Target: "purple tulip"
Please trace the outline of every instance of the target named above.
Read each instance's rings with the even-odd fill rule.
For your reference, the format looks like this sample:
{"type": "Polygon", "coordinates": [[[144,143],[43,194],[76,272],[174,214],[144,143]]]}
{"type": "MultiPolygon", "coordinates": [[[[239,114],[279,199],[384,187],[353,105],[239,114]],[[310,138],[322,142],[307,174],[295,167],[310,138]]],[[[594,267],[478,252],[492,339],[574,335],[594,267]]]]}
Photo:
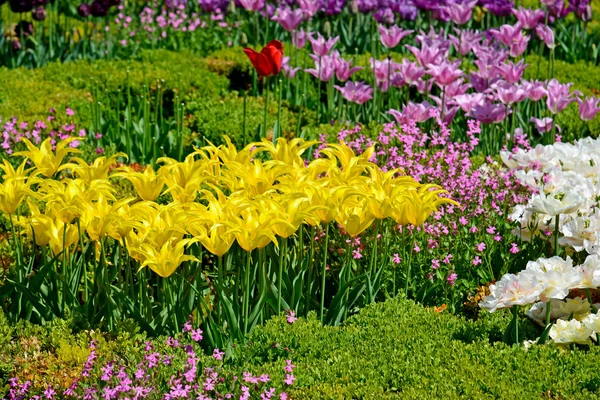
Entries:
{"type": "Polygon", "coordinates": [[[452,44],[458,53],[463,56],[469,54],[481,40],[482,36],[481,32],[470,30],[463,30],[455,29],[457,36],[452,35],[448,35],[452,44]]]}
{"type": "Polygon", "coordinates": [[[330,38],[326,41],[323,36],[319,33],[317,33],[317,38],[314,37],[314,32],[308,33],[308,38],[312,46],[313,53],[319,57],[322,57],[328,54],[332,49],[339,39],[339,35],[333,38],[330,38]]]}
{"type": "Polygon", "coordinates": [[[578,96],[577,101],[579,104],[580,119],[584,121],[588,121],[594,119],[596,115],[600,112],[600,108],[599,106],[600,102],[600,98],[592,97],[581,100],[578,96]]]}
{"type": "Polygon", "coordinates": [[[298,30],[300,31],[293,31],[292,34],[292,44],[298,49],[300,49],[304,47],[306,43],[306,39],[308,35],[305,33],[303,29],[298,30]]]}
{"type": "Polygon", "coordinates": [[[91,6],[88,4],[83,3],[78,7],[77,11],[80,17],[85,18],[89,17],[89,16],[91,13],[91,6]]]}
{"type": "Polygon", "coordinates": [[[506,24],[497,29],[490,29],[490,33],[499,40],[506,46],[509,47],[516,41],[518,36],[521,32],[522,28],[518,22],[515,26],[506,24]]]}
{"type": "Polygon", "coordinates": [[[526,9],[520,6],[518,10],[513,10],[513,13],[519,22],[521,26],[525,29],[535,29],[540,22],[544,20],[545,14],[543,10],[538,9],[534,10],[530,9],[526,9]]]}
{"type": "Polygon", "coordinates": [[[526,91],[521,87],[508,84],[503,85],[497,85],[496,90],[496,97],[505,105],[510,105],[524,101],[527,97],[526,91]]]}
{"type": "Polygon", "coordinates": [[[537,81],[525,81],[521,84],[527,94],[527,96],[530,100],[535,102],[540,100],[547,95],[547,91],[544,83],[537,81]]]}
{"type": "Polygon", "coordinates": [[[539,38],[544,41],[544,42],[549,49],[553,49],[556,47],[554,34],[552,30],[549,26],[541,24],[541,25],[537,26],[535,30],[536,33],[539,38]]]}
{"type": "Polygon", "coordinates": [[[282,61],[281,68],[284,73],[284,74],[288,79],[292,79],[294,78],[296,74],[300,69],[299,67],[293,68],[289,65],[290,57],[288,56],[284,57],[283,57],[282,61]]]}
{"type": "Polygon", "coordinates": [[[348,101],[353,102],[358,104],[362,104],[371,99],[373,92],[373,88],[363,82],[355,82],[349,81],[345,83],[344,88],[337,85],[334,85],[335,88],[342,93],[343,97],[348,101]]]}
{"type": "Polygon", "coordinates": [[[411,21],[415,20],[417,16],[417,9],[412,2],[405,1],[397,3],[392,4],[392,7],[395,7],[394,11],[398,13],[401,19],[411,21]]]}
{"type": "Polygon", "coordinates": [[[309,73],[321,81],[326,82],[330,80],[334,77],[336,70],[334,56],[325,55],[321,57],[311,54],[310,56],[315,63],[315,68],[307,69],[306,68],[305,72],[309,73]]]}
{"type": "Polygon", "coordinates": [[[395,20],[395,16],[393,11],[391,8],[387,7],[388,8],[381,8],[374,13],[373,18],[379,23],[389,24],[388,25],[394,24],[395,20]]]}
{"type": "Polygon", "coordinates": [[[403,58],[401,64],[398,64],[398,72],[402,79],[406,84],[413,85],[424,75],[425,69],[415,62],[413,62],[405,58],[403,58]]]}
{"type": "Polygon", "coordinates": [[[514,84],[518,82],[521,78],[523,74],[525,69],[529,64],[524,64],[524,60],[520,60],[516,65],[512,61],[508,61],[497,68],[504,79],[504,80],[510,84],[514,84]]]}
{"type": "Polygon", "coordinates": [[[304,13],[307,19],[311,19],[319,12],[323,5],[321,0],[297,0],[298,4],[300,8],[304,13]]]}
{"type": "Polygon", "coordinates": [[[519,32],[514,42],[510,47],[509,52],[510,57],[518,57],[522,55],[526,50],[530,39],[530,35],[523,35],[522,32],[519,32]]]}
{"type": "Polygon", "coordinates": [[[473,10],[478,1],[479,0],[472,0],[461,3],[456,3],[452,2],[443,8],[447,14],[452,21],[456,24],[460,26],[466,24],[471,19],[473,10]]]}
{"type": "Polygon", "coordinates": [[[326,14],[330,16],[333,15],[337,15],[341,13],[346,5],[346,0],[326,0],[326,4],[325,9],[326,14]]]}
{"type": "Polygon", "coordinates": [[[556,0],[555,2],[554,0],[552,5],[548,5],[548,10],[551,17],[550,20],[551,21],[555,19],[561,19],[567,16],[571,11],[566,5],[564,0],[556,0]]]}
{"type": "Polygon", "coordinates": [[[530,122],[534,123],[538,132],[541,133],[551,132],[553,124],[553,119],[548,117],[546,117],[542,119],[537,119],[539,118],[531,117],[530,122]]]}
{"type": "Polygon", "coordinates": [[[363,67],[351,67],[351,61],[344,60],[340,55],[337,50],[332,53],[332,55],[334,62],[336,76],[339,81],[344,82],[350,79],[351,75],[357,71],[364,69],[363,67]]]}
{"type": "Polygon", "coordinates": [[[265,0],[239,0],[239,2],[243,8],[249,11],[256,12],[261,11],[264,9],[265,5],[265,0]]]}
{"type": "Polygon", "coordinates": [[[490,11],[493,15],[503,17],[510,16],[514,7],[512,0],[480,0],[481,5],[490,11]]]}
{"type": "Polygon", "coordinates": [[[408,45],[404,46],[409,49],[413,54],[421,66],[427,67],[431,64],[438,64],[444,57],[444,53],[439,47],[434,45],[430,46],[422,44],[420,49],[413,46],[408,45]]]}
{"type": "Polygon", "coordinates": [[[293,10],[289,7],[285,6],[287,7],[277,9],[277,15],[270,19],[279,22],[284,29],[289,32],[293,31],[302,23],[304,15],[303,11],[299,9],[293,10]]]}
{"type": "Polygon", "coordinates": [[[540,3],[545,6],[548,7],[554,7],[562,0],[540,0],[540,3]]]}
{"type": "Polygon", "coordinates": [[[458,78],[460,79],[455,80],[452,84],[448,85],[445,90],[446,94],[446,97],[450,98],[450,99],[456,96],[465,94],[468,90],[472,87],[470,83],[464,83],[464,82],[463,78],[458,78]]]}
{"type": "Polygon", "coordinates": [[[485,102],[484,104],[475,106],[472,110],[470,114],[471,116],[482,123],[487,124],[497,123],[503,120],[506,116],[506,106],[499,104],[494,104],[490,102],[485,102]]]}
{"type": "Polygon", "coordinates": [[[441,87],[445,87],[451,84],[456,80],[463,75],[463,72],[458,68],[461,64],[461,60],[457,60],[452,62],[445,60],[437,65],[430,64],[429,67],[428,73],[432,75],[436,83],[441,87]]]}
{"type": "Polygon", "coordinates": [[[392,115],[400,125],[405,124],[411,122],[424,122],[431,118],[431,113],[430,113],[433,108],[429,102],[425,101],[421,103],[416,103],[410,102],[406,105],[403,106],[402,112],[392,109],[387,112],[392,115]]]}
{"type": "Polygon", "coordinates": [[[378,28],[380,35],[381,41],[384,46],[390,49],[395,48],[400,42],[403,38],[413,33],[413,30],[405,30],[394,25],[389,29],[379,24],[378,28]]]}
{"type": "Polygon", "coordinates": [[[487,97],[482,93],[473,93],[471,94],[463,94],[452,97],[453,102],[459,106],[465,113],[469,113],[474,107],[482,105],[487,97]]]}
{"type": "Polygon", "coordinates": [[[560,84],[555,78],[548,83],[547,88],[547,97],[546,104],[548,108],[553,114],[557,114],[561,112],[570,104],[577,100],[573,96],[577,95],[581,95],[581,93],[577,91],[573,92],[569,92],[570,87],[573,83],[564,84],[560,84]]]}
{"type": "Polygon", "coordinates": [[[46,11],[44,7],[38,7],[32,11],[32,18],[37,21],[42,21],[46,19],[47,15],[46,11]]]}

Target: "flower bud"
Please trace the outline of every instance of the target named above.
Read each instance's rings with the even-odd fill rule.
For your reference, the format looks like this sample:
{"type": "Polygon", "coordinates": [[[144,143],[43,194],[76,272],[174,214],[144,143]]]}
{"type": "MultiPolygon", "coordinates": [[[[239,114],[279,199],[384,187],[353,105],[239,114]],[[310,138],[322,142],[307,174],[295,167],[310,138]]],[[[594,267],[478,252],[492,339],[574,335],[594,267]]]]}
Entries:
{"type": "Polygon", "coordinates": [[[331,37],[331,25],[329,21],[325,21],[322,28],[323,29],[323,33],[325,37],[331,37]]]}
{"type": "Polygon", "coordinates": [[[46,11],[44,7],[38,7],[32,11],[32,18],[37,21],[42,21],[46,19],[47,15],[46,11]]]}
{"type": "Polygon", "coordinates": [[[85,18],[89,17],[89,16],[91,13],[91,7],[89,4],[83,3],[78,7],[77,11],[80,17],[85,18]]]}

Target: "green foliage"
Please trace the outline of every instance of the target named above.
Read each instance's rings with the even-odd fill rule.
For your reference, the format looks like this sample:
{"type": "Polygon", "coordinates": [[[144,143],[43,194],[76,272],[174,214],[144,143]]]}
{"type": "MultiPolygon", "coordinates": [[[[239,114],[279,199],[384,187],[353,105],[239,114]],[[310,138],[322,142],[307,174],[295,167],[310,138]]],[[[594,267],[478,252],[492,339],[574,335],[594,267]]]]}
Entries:
{"type": "Polygon", "coordinates": [[[142,93],[144,84],[154,91],[159,84],[165,89],[166,108],[171,108],[175,90],[179,91],[181,99],[185,102],[198,97],[212,97],[222,94],[228,86],[228,80],[208,71],[206,61],[189,53],[158,50],[141,52],[135,59],[124,61],[115,61],[99,60],[93,62],[79,61],[64,64],[56,62],[35,70],[28,70],[23,68],[11,70],[5,69],[0,70],[0,116],[5,119],[15,115],[25,120],[43,119],[51,107],[58,108],[68,106],[77,111],[89,120],[88,112],[94,88],[99,88],[100,99],[106,106],[116,107],[115,101],[124,101],[128,80],[132,96],[142,93]]]}
{"type": "MultiPolygon", "coordinates": [[[[255,140],[259,140],[259,129],[264,120],[264,97],[257,98],[246,95],[246,136],[244,136],[244,98],[239,96],[235,91],[222,98],[199,98],[187,104],[188,120],[188,126],[192,132],[192,140],[195,145],[202,146],[207,144],[206,139],[216,145],[222,143],[222,136],[227,134],[238,147],[255,140]]],[[[281,122],[284,136],[289,137],[294,135],[298,124],[298,118],[301,118],[300,125],[304,126],[312,122],[315,112],[303,110],[301,116],[298,110],[293,110],[287,102],[282,103],[281,122]]],[[[269,95],[269,105],[267,119],[267,130],[271,136],[277,119],[278,105],[272,92],[269,95]]]]}
{"type": "MultiPolygon", "coordinates": [[[[368,398],[393,398],[412,399],[435,398],[454,399],[458,398],[481,399],[535,399],[548,395],[560,398],[600,398],[597,379],[594,373],[597,358],[600,353],[597,346],[582,350],[566,351],[553,346],[533,347],[526,351],[523,347],[508,347],[499,341],[510,318],[510,313],[500,311],[491,315],[482,313],[480,319],[473,321],[446,314],[437,314],[411,302],[398,298],[368,307],[350,319],[341,327],[321,327],[316,318],[301,319],[290,325],[282,318],[274,319],[254,332],[238,363],[259,366],[276,371],[274,361],[280,358],[292,359],[296,367],[297,384],[290,394],[296,398],[327,399],[368,398]]],[[[521,317],[521,340],[536,338],[540,330],[521,317]]]]}

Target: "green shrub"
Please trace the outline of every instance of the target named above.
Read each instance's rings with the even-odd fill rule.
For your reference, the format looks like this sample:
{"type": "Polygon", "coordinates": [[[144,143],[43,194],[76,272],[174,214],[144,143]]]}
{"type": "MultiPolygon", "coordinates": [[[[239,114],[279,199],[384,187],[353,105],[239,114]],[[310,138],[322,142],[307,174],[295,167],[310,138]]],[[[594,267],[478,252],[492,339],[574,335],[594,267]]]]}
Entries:
{"type": "MultiPolygon", "coordinates": [[[[228,135],[237,146],[259,139],[259,126],[263,124],[264,118],[264,98],[246,97],[246,136],[243,135],[244,105],[244,98],[239,96],[235,91],[222,98],[199,98],[187,104],[188,126],[192,133],[193,144],[200,146],[206,145],[206,139],[215,144],[222,144],[222,135],[228,135]]],[[[294,135],[298,122],[298,118],[302,118],[301,126],[314,123],[314,112],[304,110],[301,117],[298,110],[292,110],[286,101],[282,103],[281,121],[284,136],[289,137],[294,135]]],[[[278,105],[271,92],[267,118],[268,136],[272,135],[274,125],[277,119],[278,105]]]]}
{"type": "Polygon", "coordinates": [[[115,61],[99,60],[93,62],[80,61],[63,64],[56,62],[35,70],[17,69],[12,70],[4,69],[0,70],[0,117],[5,119],[14,115],[25,120],[44,119],[50,107],[59,108],[69,106],[78,112],[85,121],[92,119],[89,113],[93,89],[98,88],[100,101],[106,105],[115,107],[120,98],[123,103],[128,82],[133,96],[141,95],[145,84],[154,92],[158,84],[164,88],[165,110],[171,109],[175,91],[180,90],[180,100],[187,102],[198,97],[212,97],[222,95],[226,91],[229,84],[228,79],[208,71],[205,60],[189,53],[157,50],[141,52],[135,59],[124,61],[115,61]]]}
{"type": "MultiPolygon", "coordinates": [[[[395,398],[410,399],[436,398],[445,399],[537,399],[541,398],[574,399],[600,399],[600,381],[595,373],[600,350],[598,346],[567,350],[552,345],[534,346],[526,350],[522,347],[509,347],[499,341],[511,316],[506,310],[490,314],[481,311],[478,319],[470,320],[445,313],[438,313],[406,300],[397,298],[367,307],[339,327],[321,326],[314,313],[291,324],[283,317],[276,318],[253,331],[247,344],[233,347],[233,357],[226,363],[231,371],[247,370],[256,374],[268,373],[273,377],[271,386],[288,390],[292,398],[303,399],[395,398]],[[297,381],[288,389],[281,380],[282,361],[292,360],[297,381]]],[[[15,373],[15,360],[23,360],[35,350],[37,355],[19,367],[18,374],[27,368],[27,375],[37,372],[36,382],[68,385],[70,377],[80,370],[88,351],[88,342],[92,337],[98,342],[97,351],[109,360],[112,354],[126,354],[133,366],[143,357],[144,336],[137,333],[136,326],[124,326],[114,335],[102,335],[96,332],[71,333],[70,321],[56,321],[41,327],[23,322],[11,327],[0,313],[0,382],[7,383],[8,377],[15,373]]],[[[541,329],[529,322],[521,311],[521,340],[537,338],[541,329]]],[[[152,340],[157,349],[164,347],[165,337],[152,340]]]]}
{"type": "MultiPolygon", "coordinates": [[[[263,327],[255,330],[247,347],[242,352],[240,363],[274,370],[278,367],[272,363],[279,358],[292,359],[297,368],[295,374],[298,380],[291,394],[294,398],[324,399],[383,398],[420,399],[426,398],[511,399],[536,399],[548,395],[553,398],[600,398],[599,383],[594,373],[597,358],[600,354],[598,346],[583,350],[566,351],[553,346],[534,346],[527,351],[522,347],[508,347],[498,341],[509,320],[509,312],[500,312],[490,315],[482,314],[479,320],[473,321],[447,314],[437,314],[411,302],[397,298],[368,307],[339,327],[322,327],[314,316],[307,320],[301,319],[290,325],[282,318],[271,320],[263,327]]],[[[523,338],[533,339],[541,332],[524,319],[522,325],[523,338]]]]}

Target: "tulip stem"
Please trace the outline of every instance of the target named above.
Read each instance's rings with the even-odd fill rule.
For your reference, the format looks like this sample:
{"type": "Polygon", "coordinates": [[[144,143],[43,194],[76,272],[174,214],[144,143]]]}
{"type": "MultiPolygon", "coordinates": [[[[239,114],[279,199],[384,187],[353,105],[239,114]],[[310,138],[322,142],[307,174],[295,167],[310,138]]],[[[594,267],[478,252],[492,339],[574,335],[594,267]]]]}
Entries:
{"type": "Polygon", "coordinates": [[[328,251],[329,231],[329,224],[326,224],[325,244],[323,250],[324,253],[323,258],[322,270],[321,283],[321,292],[320,315],[320,320],[322,324],[324,321],[324,313],[325,291],[326,278],[327,260],[328,251]]]}
{"type": "Polygon", "coordinates": [[[405,298],[408,299],[409,283],[410,280],[411,266],[413,249],[410,242],[409,243],[409,255],[406,270],[405,292],[405,298]]]}
{"type": "Polygon", "coordinates": [[[268,104],[269,92],[269,88],[268,84],[269,82],[267,77],[266,76],[264,81],[265,101],[264,115],[263,122],[263,132],[262,137],[267,137],[267,122],[268,104]]]}
{"type": "Polygon", "coordinates": [[[598,308],[594,305],[590,288],[587,288],[585,289],[586,297],[592,309],[593,314],[598,312],[598,308]]]}
{"type": "Polygon", "coordinates": [[[551,303],[549,299],[546,303],[545,318],[546,327],[550,324],[551,314],[551,303]]]}
{"type": "Polygon", "coordinates": [[[252,251],[247,251],[247,260],[246,267],[244,272],[245,280],[245,287],[243,303],[244,327],[244,335],[248,334],[248,321],[249,317],[248,313],[249,307],[250,277],[251,252],[252,251]]]}
{"type": "MultiPolygon", "coordinates": [[[[374,238],[370,263],[369,274],[369,278],[372,279],[375,261],[377,257],[378,243],[378,238],[381,225],[381,220],[377,220],[375,233],[374,238]]],[[[369,304],[374,302],[374,298],[370,298],[371,293],[368,293],[368,302],[369,304]]]]}
{"type": "Polygon", "coordinates": [[[559,223],[560,215],[556,215],[555,220],[555,226],[554,245],[555,249],[554,250],[555,256],[558,256],[559,254],[558,240],[559,230],[559,223]]]}
{"type": "MultiPolygon", "coordinates": [[[[309,313],[311,302],[311,298],[312,298],[311,294],[312,282],[313,276],[312,275],[314,268],[314,246],[316,234],[316,228],[312,226],[312,232],[313,234],[310,238],[310,247],[309,258],[307,264],[309,269],[309,273],[307,289],[306,298],[305,314],[309,313]]],[[[303,249],[303,241],[302,239],[300,245],[303,249]]],[[[303,225],[301,227],[301,237],[302,235],[303,225]]]]}
{"type": "Polygon", "coordinates": [[[321,74],[322,64],[321,57],[319,57],[319,77],[318,81],[317,100],[317,127],[320,123],[321,116],[320,113],[321,109],[320,111],[321,86],[321,74]]]}
{"type": "Polygon", "coordinates": [[[282,136],[281,114],[282,106],[282,94],[283,84],[282,79],[278,79],[279,88],[278,99],[277,125],[277,135],[273,134],[273,144],[275,144],[277,139],[278,138],[282,136]]]}
{"type": "Polygon", "coordinates": [[[281,311],[282,286],[283,266],[285,262],[285,253],[287,242],[287,238],[282,238],[279,250],[279,270],[277,280],[278,278],[278,294],[277,311],[278,316],[281,311]]]}
{"type": "Polygon", "coordinates": [[[242,136],[244,145],[248,144],[247,143],[246,140],[246,122],[247,100],[246,91],[242,89],[243,103],[243,113],[242,136]]]}

